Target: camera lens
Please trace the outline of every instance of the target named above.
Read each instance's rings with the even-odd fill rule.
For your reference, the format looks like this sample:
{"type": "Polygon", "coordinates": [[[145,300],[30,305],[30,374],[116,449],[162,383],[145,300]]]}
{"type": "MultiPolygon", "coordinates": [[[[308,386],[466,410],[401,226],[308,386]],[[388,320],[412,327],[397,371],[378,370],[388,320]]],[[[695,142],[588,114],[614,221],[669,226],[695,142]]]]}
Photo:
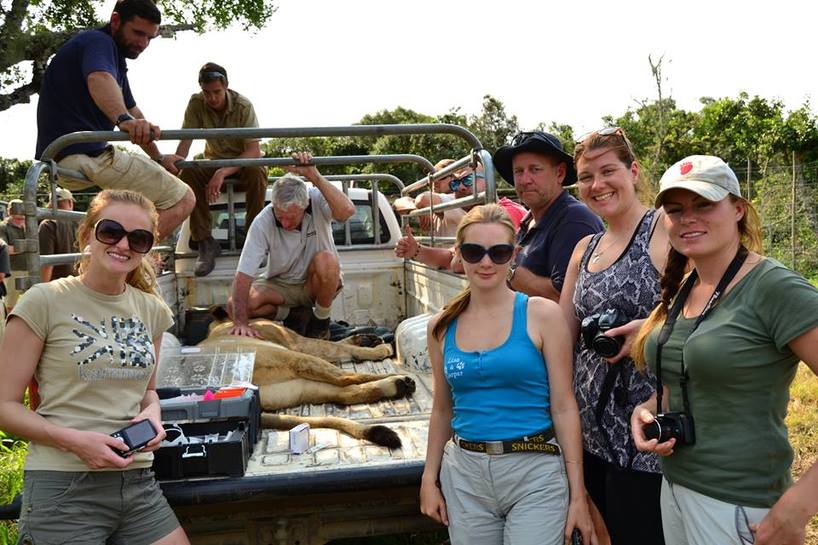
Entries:
{"type": "Polygon", "coordinates": [[[609,337],[599,333],[593,342],[593,349],[600,355],[604,357],[613,357],[620,351],[622,344],[621,337],[609,337]]]}
{"type": "Polygon", "coordinates": [[[657,419],[652,422],[643,425],[643,433],[646,439],[647,440],[660,439],[662,433],[662,429],[660,424],[657,419]]]}

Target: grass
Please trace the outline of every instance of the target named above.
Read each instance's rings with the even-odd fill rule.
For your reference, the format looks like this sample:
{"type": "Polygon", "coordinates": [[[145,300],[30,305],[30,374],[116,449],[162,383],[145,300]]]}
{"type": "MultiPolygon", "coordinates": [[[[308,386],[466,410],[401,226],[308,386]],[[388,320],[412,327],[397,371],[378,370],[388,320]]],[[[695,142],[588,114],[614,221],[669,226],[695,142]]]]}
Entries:
{"type": "MultiPolygon", "coordinates": [[[[791,398],[787,420],[790,439],[795,455],[793,466],[793,473],[796,479],[814,463],[818,460],[818,378],[802,363],[791,389],[791,398]]],[[[0,431],[0,504],[8,503],[22,488],[22,469],[26,451],[25,444],[0,431]]],[[[445,530],[425,534],[410,534],[339,540],[333,541],[331,545],[443,545],[449,542],[445,530]]],[[[16,524],[0,520],[0,545],[16,543],[16,524]]],[[[812,519],[808,527],[805,545],[818,545],[818,515],[812,519]]]]}

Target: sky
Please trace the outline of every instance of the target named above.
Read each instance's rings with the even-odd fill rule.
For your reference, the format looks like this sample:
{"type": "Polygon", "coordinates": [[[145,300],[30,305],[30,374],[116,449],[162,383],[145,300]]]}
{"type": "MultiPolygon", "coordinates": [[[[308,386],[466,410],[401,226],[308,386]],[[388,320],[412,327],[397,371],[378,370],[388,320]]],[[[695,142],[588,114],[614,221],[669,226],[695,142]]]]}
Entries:
{"type": "MultiPolygon", "coordinates": [[[[129,77],[136,101],[148,119],[165,129],[180,128],[187,99],[197,90],[197,69],[208,60],[224,65],[232,87],[253,101],[261,127],[332,126],[354,124],[365,114],[401,106],[435,116],[460,106],[463,114],[479,114],[483,96],[489,94],[504,102],[507,113],[516,115],[523,130],[550,121],[572,125],[578,135],[601,127],[604,114],[619,115],[642,100],[656,98],[656,88],[647,59],[663,57],[663,90],[683,108],[697,110],[700,97],[735,97],[740,91],[783,100],[790,109],[798,108],[818,90],[814,23],[818,9],[810,2],[669,1],[554,1],[415,0],[408,2],[361,0],[278,0],[278,10],[263,30],[255,32],[236,29],[204,34],[180,33],[173,39],[157,38],[139,58],[129,62],[129,77]]],[[[0,156],[32,159],[36,140],[36,99],[0,113],[0,156]]],[[[174,151],[175,142],[159,142],[162,152],[174,151]]],[[[108,1],[101,13],[109,13],[114,1],[108,1]]],[[[204,147],[194,142],[194,153],[204,147]]]]}

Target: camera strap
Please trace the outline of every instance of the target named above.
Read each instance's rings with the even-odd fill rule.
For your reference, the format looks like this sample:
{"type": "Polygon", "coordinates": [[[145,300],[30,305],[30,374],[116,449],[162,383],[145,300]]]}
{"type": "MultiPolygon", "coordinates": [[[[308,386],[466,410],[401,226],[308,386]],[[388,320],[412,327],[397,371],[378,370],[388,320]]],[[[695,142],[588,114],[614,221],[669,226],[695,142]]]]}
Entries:
{"type": "MultiPolygon", "coordinates": [[[[668,342],[677,318],[681,311],[698,277],[697,271],[694,269],[690,274],[680,290],[669,311],[665,322],[660,332],[657,340],[656,359],[657,395],[657,414],[662,413],[663,385],[661,375],[661,358],[663,346],[668,342]]],[[[714,307],[747,258],[749,252],[744,245],[740,245],[738,251],[721,278],[709,300],[695,322],[688,336],[684,342],[689,338],[714,307]]],[[[690,407],[687,386],[689,378],[684,363],[683,347],[682,349],[680,376],[679,380],[682,393],[684,410],[688,415],[692,415],[690,407]]]]}

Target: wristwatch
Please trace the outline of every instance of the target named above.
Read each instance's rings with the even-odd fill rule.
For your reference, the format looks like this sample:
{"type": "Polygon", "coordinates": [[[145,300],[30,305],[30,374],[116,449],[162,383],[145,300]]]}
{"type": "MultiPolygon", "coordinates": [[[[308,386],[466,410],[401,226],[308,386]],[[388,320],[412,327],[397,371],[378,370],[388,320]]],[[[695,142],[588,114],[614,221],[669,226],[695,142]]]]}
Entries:
{"type": "Polygon", "coordinates": [[[134,119],[136,118],[129,113],[127,112],[121,114],[116,118],[115,123],[115,127],[119,127],[121,123],[128,121],[136,120],[134,119]]]}

